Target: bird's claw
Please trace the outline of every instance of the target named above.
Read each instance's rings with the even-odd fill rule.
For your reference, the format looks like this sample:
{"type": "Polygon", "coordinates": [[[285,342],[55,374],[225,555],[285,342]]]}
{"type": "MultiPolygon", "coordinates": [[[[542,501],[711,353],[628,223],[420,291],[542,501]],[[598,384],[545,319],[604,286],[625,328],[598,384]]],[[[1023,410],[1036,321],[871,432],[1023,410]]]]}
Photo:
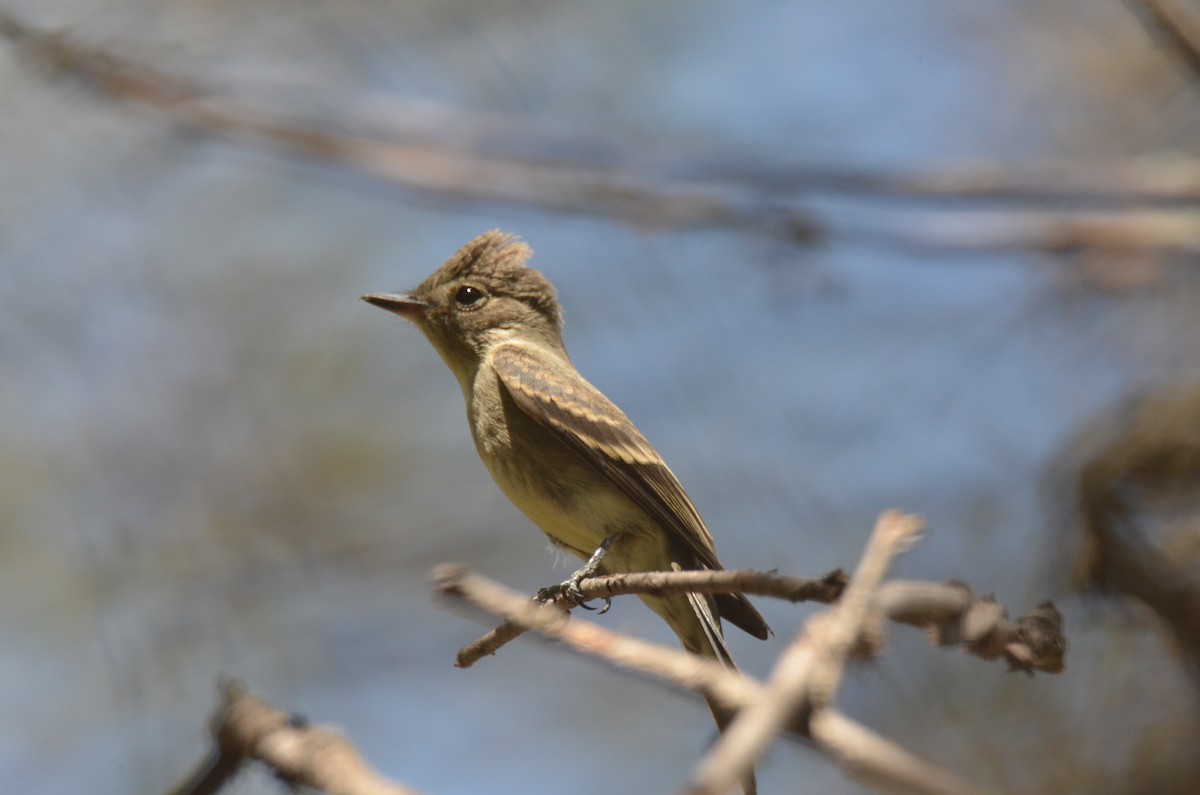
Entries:
{"type": "Polygon", "coordinates": [[[597,615],[602,615],[610,609],[612,601],[610,597],[603,597],[604,605],[599,608],[590,605],[580,588],[580,583],[584,577],[572,577],[557,585],[540,589],[537,593],[535,598],[541,602],[554,601],[561,597],[566,597],[576,605],[590,611],[598,610],[597,615]]]}
{"type": "MultiPolygon", "coordinates": [[[[558,585],[540,590],[536,597],[538,601],[545,602],[556,600],[565,595],[573,604],[588,610],[597,610],[597,608],[589,606],[579,586],[583,580],[597,575],[601,570],[601,561],[615,540],[615,536],[606,536],[582,568],[574,572],[569,578],[558,585]]],[[[604,607],[599,608],[598,615],[602,615],[608,611],[611,606],[611,597],[604,596],[604,607]]]]}
{"type": "Polygon", "coordinates": [[[598,609],[597,615],[603,615],[610,609],[612,602],[611,597],[602,597],[604,604],[603,606],[598,608],[590,605],[585,601],[576,600],[580,607],[590,611],[597,611],[598,609]]]}

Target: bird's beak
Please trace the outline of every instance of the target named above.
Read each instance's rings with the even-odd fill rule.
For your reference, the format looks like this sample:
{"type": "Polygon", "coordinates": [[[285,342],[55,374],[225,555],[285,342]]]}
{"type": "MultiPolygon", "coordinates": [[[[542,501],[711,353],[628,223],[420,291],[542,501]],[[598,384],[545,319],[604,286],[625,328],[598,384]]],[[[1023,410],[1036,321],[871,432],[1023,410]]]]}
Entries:
{"type": "Polygon", "coordinates": [[[408,293],[382,293],[361,295],[361,299],[375,306],[392,312],[410,320],[418,321],[429,307],[429,304],[414,297],[408,293]]]}

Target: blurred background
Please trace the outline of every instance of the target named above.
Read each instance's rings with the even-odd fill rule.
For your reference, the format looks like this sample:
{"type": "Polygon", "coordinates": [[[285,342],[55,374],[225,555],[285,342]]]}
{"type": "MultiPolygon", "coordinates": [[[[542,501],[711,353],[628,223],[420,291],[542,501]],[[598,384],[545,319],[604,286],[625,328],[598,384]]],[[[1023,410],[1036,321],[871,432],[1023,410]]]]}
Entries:
{"type": "MultiPolygon", "coordinates": [[[[440,608],[426,583],[432,565],[459,560],[525,593],[560,580],[571,569],[495,488],[473,451],[455,381],[416,330],[356,299],[364,292],[412,287],[470,237],[495,226],[524,236],[565,304],[567,344],[579,369],[624,409],[667,459],[709,522],[724,564],[812,576],[855,563],[878,512],[895,507],[925,515],[931,532],[897,567],[899,576],[962,580],[1021,614],[1052,598],[1064,614],[1071,646],[1064,674],[1026,678],[894,627],[884,659],[851,675],[840,700],[849,715],[984,787],[1023,793],[1196,792],[1197,699],[1197,449],[1200,370],[1200,71],[1186,34],[1200,28],[1197,3],[1054,0],[1047,2],[611,2],[5,0],[0,7],[0,691],[0,780],[14,793],[155,793],[169,790],[203,755],[219,677],[237,676],[275,705],[342,728],[380,772],[429,793],[673,792],[714,735],[703,703],[525,638],[467,671],[453,668],[454,653],[491,624],[440,608]]],[[[762,792],[863,792],[819,756],[783,742],[759,769],[762,792]]],[[[777,635],[766,643],[729,633],[742,667],[760,676],[814,608],[758,601],[777,635]]],[[[603,624],[670,644],[669,631],[635,600],[620,600],[603,624]]],[[[256,770],[230,791],[273,793],[280,785],[256,770]]]]}

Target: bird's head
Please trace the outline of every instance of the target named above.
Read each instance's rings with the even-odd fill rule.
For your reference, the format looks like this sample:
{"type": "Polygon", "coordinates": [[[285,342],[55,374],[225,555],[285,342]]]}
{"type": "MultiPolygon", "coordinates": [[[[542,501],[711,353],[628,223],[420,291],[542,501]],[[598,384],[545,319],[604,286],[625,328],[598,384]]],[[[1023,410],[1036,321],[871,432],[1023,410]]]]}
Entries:
{"type": "Polygon", "coordinates": [[[392,311],[417,325],[461,381],[471,378],[489,348],[500,342],[515,339],[547,345],[562,351],[562,316],[554,288],[542,273],[525,265],[533,251],[515,236],[493,230],[473,238],[411,292],[370,294],[361,297],[368,303],[392,311]]]}

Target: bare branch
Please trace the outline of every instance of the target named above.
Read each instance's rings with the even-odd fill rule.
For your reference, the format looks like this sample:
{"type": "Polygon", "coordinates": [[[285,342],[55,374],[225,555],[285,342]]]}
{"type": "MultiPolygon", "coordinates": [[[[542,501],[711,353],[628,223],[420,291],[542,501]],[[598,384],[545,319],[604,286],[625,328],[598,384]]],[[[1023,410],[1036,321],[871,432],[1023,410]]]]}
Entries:
{"type": "MultiPolygon", "coordinates": [[[[1013,668],[1029,672],[1057,673],[1063,671],[1067,645],[1060,616],[1052,604],[1045,603],[1032,613],[1011,621],[1003,607],[990,597],[979,597],[966,584],[894,581],[882,585],[877,596],[877,607],[887,619],[925,630],[931,641],[943,646],[960,645],[967,652],[987,660],[1003,656],[1013,668]]],[[[840,569],[814,579],[785,576],[777,573],[750,570],[722,571],[646,572],[596,577],[583,580],[579,586],[586,600],[635,594],[664,595],[687,592],[708,593],[742,593],[794,601],[813,601],[830,605],[840,597],[848,578],[840,569]]],[[[455,666],[466,669],[526,632],[519,623],[506,622],[458,652],[455,666]]],[[[566,611],[576,606],[568,596],[559,596],[557,606],[566,611]]]]}
{"type": "Polygon", "coordinates": [[[1195,77],[1200,78],[1200,27],[1195,20],[1188,19],[1187,13],[1178,8],[1169,0],[1127,0],[1127,4],[1137,17],[1157,40],[1164,41],[1195,77]]]}
{"type": "MultiPolygon", "coordinates": [[[[775,736],[809,737],[852,776],[890,791],[929,795],[978,795],[982,792],[834,712],[830,707],[849,655],[871,633],[871,614],[884,610],[895,620],[925,628],[939,644],[960,643],[981,657],[1003,656],[1027,670],[1060,670],[1064,644],[1058,612],[1049,604],[1011,624],[993,599],[977,599],[965,585],[881,581],[889,560],[911,540],[921,525],[916,518],[891,512],[882,515],[860,566],[835,611],[811,620],[802,635],[783,652],[769,688],[705,658],[626,637],[585,622],[569,623],[569,613],[554,603],[544,604],[525,598],[459,566],[439,566],[433,575],[439,592],[503,617],[510,631],[532,630],[581,652],[705,695],[726,708],[743,711],[701,767],[692,792],[719,792],[736,782],[775,736]],[[750,727],[738,735],[739,725],[750,727]]],[[[311,727],[247,695],[242,687],[232,684],[214,721],[215,750],[171,795],[213,795],[232,779],[244,762],[257,759],[272,767],[285,781],[317,788],[335,795],[403,795],[410,791],[378,777],[340,736],[330,730],[311,727]]],[[[594,578],[592,595],[635,593],[638,586],[658,593],[694,588],[718,592],[740,585],[788,600],[809,596],[832,599],[845,577],[838,571],[814,582],[759,572],[729,572],[719,577],[699,577],[693,572],[671,578],[594,578]]]]}
{"type": "Polygon", "coordinates": [[[239,682],[223,686],[222,701],[212,721],[214,749],[188,778],[171,791],[170,795],[215,795],[230,781],[246,762],[258,761],[268,766],[288,785],[310,787],[332,795],[417,795],[415,791],[389,781],[372,770],[348,741],[332,729],[307,725],[295,716],[286,714],[251,696],[239,682]]]}
{"type": "MultiPolygon", "coordinates": [[[[621,595],[642,594],[665,596],[688,592],[703,593],[740,593],[773,597],[793,602],[812,601],[828,604],[840,598],[847,576],[839,569],[815,579],[784,576],[773,572],[761,572],[750,570],[728,571],[644,572],[587,578],[579,584],[585,600],[603,599],[621,595]]],[[[456,667],[467,668],[483,657],[494,654],[504,645],[520,636],[525,630],[511,622],[507,622],[459,651],[456,660],[456,667]]],[[[561,595],[555,600],[559,607],[568,610],[578,606],[568,595],[561,595]]]]}
{"type": "Polygon", "coordinates": [[[502,647],[526,632],[526,628],[521,625],[511,621],[507,621],[467,646],[460,649],[456,657],[455,666],[461,668],[468,668],[484,656],[494,655],[502,647]]]}
{"type": "Polygon", "coordinates": [[[543,604],[522,596],[459,565],[436,566],[431,576],[438,594],[461,601],[561,643],[579,652],[601,658],[615,665],[655,677],[685,689],[697,690],[726,706],[735,708],[745,702],[758,685],[714,661],[676,649],[670,649],[615,633],[589,622],[570,622],[568,613],[552,603],[543,604]]]}
{"type": "MultiPolygon", "coordinates": [[[[729,708],[743,708],[762,701],[764,686],[741,674],[694,655],[623,636],[587,622],[571,622],[565,612],[553,604],[540,604],[456,565],[439,566],[432,576],[440,594],[504,618],[507,622],[527,627],[574,650],[662,680],[681,688],[698,690],[729,708]]],[[[826,708],[813,715],[811,724],[806,715],[789,719],[783,730],[793,738],[807,737],[812,729],[817,746],[831,756],[850,776],[891,791],[927,795],[984,795],[982,791],[917,758],[861,726],[826,708]]],[[[901,538],[894,536],[886,543],[895,544],[901,538]]],[[[958,593],[958,604],[965,602],[958,593]]]]}
{"type": "Polygon", "coordinates": [[[886,512],[879,519],[859,565],[842,599],[831,612],[810,620],[804,631],[783,651],[766,686],[759,696],[740,712],[697,768],[688,790],[691,795],[722,795],[730,790],[752,770],[771,742],[783,732],[795,716],[831,704],[839,685],[846,660],[858,638],[864,634],[876,592],[894,556],[909,545],[923,526],[918,518],[896,512],[886,512]]]}
{"type": "Polygon", "coordinates": [[[802,578],[781,575],[774,571],[766,572],[752,570],[718,571],[641,572],[592,578],[581,585],[581,591],[587,600],[633,594],[668,596],[684,593],[738,593],[776,598],[792,602],[813,601],[830,605],[840,598],[848,580],[847,575],[839,568],[817,578],[802,578]]]}
{"type": "Polygon", "coordinates": [[[942,646],[961,645],[966,652],[985,659],[1005,658],[1012,668],[1028,672],[1060,673],[1065,667],[1064,659],[1067,647],[1061,616],[1052,603],[1046,601],[1033,612],[1010,622],[1003,607],[991,597],[979,597],[964,583],[939,584],[920,582],[892,581],[881,585],[876,598],[877,606],[888,619],[924,629],[932,641],[942,646]]]}

